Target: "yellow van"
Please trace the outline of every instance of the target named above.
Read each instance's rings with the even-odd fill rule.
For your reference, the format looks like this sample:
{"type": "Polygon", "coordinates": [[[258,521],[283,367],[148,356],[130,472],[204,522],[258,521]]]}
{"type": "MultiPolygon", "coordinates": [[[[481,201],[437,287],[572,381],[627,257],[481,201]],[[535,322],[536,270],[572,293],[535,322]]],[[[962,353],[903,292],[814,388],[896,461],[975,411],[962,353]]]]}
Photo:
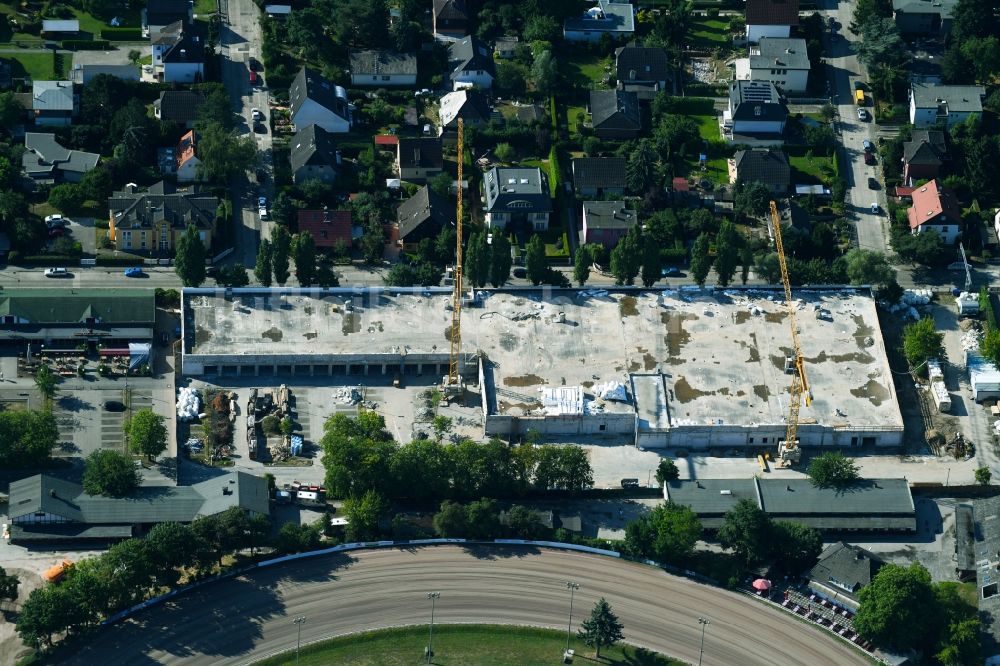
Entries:
{"type": "Polygon", "coordinates": [[[865,92],[861,89],[855,89],[855,99],[857,105],[862,106],[865,104],[865,92]]]}

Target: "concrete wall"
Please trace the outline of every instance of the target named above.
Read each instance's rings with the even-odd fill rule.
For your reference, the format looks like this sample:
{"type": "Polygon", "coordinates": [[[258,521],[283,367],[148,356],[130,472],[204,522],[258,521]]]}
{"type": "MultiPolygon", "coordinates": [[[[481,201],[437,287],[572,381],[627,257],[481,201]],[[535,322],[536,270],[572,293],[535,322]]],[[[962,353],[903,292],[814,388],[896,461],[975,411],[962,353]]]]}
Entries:
{"type": "Polygon", "coordinates": [[[635,413],[604,413],[592,415],[528,416],[490,415],[485,418],[485,434],[489,436],[510,436],[525,435],[530,429],[542,434],[561,436],[588,435],[594,436],[615,435],[631,437],[635,431],[635,413]]]}
{"type": "MultiPolygon", "coordinates": [[[[757,447],[762,448],[775,448],[786,436],[786,427],[782,425],[764,425],[752,426],[726,425],[715,426],[714,425],[677,426],[667,430],[640,431],[636,435],[636,446],[644,448],[687,448],[692,449],[757,447]]],[[[903,427],[836,428],[815,424],[799,424],[798,437],[802,447],[828,447],[847,448],[858,447],[868,444],[886,448],[902,446],[903,427]],[[865,438],[875,438],[870,442],[865,442],[865,438]]]]}

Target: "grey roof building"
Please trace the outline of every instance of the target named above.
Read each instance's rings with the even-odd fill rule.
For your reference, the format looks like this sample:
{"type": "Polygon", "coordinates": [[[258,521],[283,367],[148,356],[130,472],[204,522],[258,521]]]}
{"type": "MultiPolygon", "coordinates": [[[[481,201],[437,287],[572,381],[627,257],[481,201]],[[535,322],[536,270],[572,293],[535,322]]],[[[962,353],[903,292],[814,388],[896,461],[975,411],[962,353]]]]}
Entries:
{"type": "Polygon", "coordinates": [[[417,75],[417,58],[412,54],[381,50],[351,50],[349,54],[351,79],[354,85],[367,86],[398,85],[415,85],[417,75]]]}
{"type": "Polygon", "coordinates": [[[756,46],[750,52],[750,68],[782,67],[787,69],[810,70],[810,64],[807,53],[805,40],[801,38],[788,38],[767,37],[760,39],[756,46]]]}
{"type": "Polygon", "coordinates": [[[453,83],[465,82],[487,87],[496,74],[493,52],[490,48],[475,36],[468,36],[450,44],[449,48],[448,65],[453,83]]]}
{"type": "Polygon", "coordinates": [[[108,200],[109,209],[115,235],[124,230],[151,230],[165,222],[171,228],[183,232],[191,224],[202,230],[213,230],[219,200],[215,196],[199,191],[197,187],[189,189],[178,189],[175,185],[162,181],[141,192],[132,187],[113,194],[108,200]]]}
{"type": "Polygon", "coordinates": [[[455,208],[453,203],[424,186],[397,208],[397,242],[404,247],[414,246],[423,238],[435,238],[444,227],[456,225],[455,208]]]}
{"type": "Polygon", "coordinates": [[[74,110],[74,89],[71,81],[49,81],[35,80],[32,84],[32,109],[37,117],[44,117],[48,115],[59,115],[68,117],[74,110]]]}
{"type": "Polygon", "coordinates": [[[951,127],[971,115],[981,115],[985,96],[985,87],[973,85],[939,85],[923,83],[912,83],[910,93],[910,123],[919,128],[925,128],[942,122],[947,127],[951,127]]]}
{"type": "Polygon", "coordinates": [[[842,489],[816,487],[807,479],[755,479],[697,480],[675,480],[665,484],[665,498],[690,507],[699,515],[705,529],[717,529],[721,524],[724,513],[740,499],[751,499],[774,520],[787,520],[807,525],[823,531],[856,531],[911,532],[916,530],[915,508],[906,479],[867,479],[842,489]]]}
{"type": "Polygon", "coordinates": [[[774,122],[784,122],[787,118],[788,110],[774,84],[768,81],[737,81],[730,85],[729,103],[733,121],[774,122]]]}
{"type": "Polygon", "coordinates": [[[131,538],[154,524],[166,522],[188,523],[201,516],[217,515],[232,507],[238,507],[250,515],[269,515],[269,496],[266,479],[241,472],[234,472],[189,486],[139,488],[131,497],[117,498],[87,495],[81,485],[45,475],[35,475],[10,484],[11,542],[43,542],[75,540],[113,540],[131,538]]]}
{"type": "Polygon", "coordinates": [[[593,127],[595,134],[602,138],[633,138],[639,135],[642,128],[638,99],[636,93],[623,90],[593,90],[590,94],[590,103],[593,127]]]}
{"type": "Polygon", "coordinates": [[[201,93],[185,90],[161,91],[159,98],[154,103],[154,115],[163,122],[174,122],[188,129],[192,128],[204,99],[201,93]]]}
{"type": "Polygon", "coordinates": [[[863,588],[868,585],[884,562],[876,556],[864,549],[842,542],[837,542],[826,547],[821,554],[818,561],[809,573],[809,587],[813,592],[843,607],[856,610],[858,606],[858,595],[863,588]]]}
{"type": "Polygon", "coordinates": [[[672,78],[668,56],[665,50],[660,48],[630,45],[616,48],[616,75],[618,86],[625,90],[636,92],[643,99],[651,99],[657,91],[663,90],[672,78]]]}
{"type": "Polygon", "coordinates": [[[551,212],[552,208],[547,175],[538,168],[496,167],[486,173],[484,179],[486,198],[486,209],[490,212],[522,209],[526,208],[539,211],[551,212]]]}
{"type": "Polygon", "coordinates": [[[347,132],[350,127],[351,111],[346,92],[341,86],[334,85],[317,72],[309,68],[302,67],[289,87],[289,105],[293,123],[302,127],[312,124],[318,124],[328,131],[335,132],[347,132]]]}
{"type": "Polygon", "coordinates": [[[313,124],[301,129],[294,135],[290,147],[290,162],[294,182],[301,183],[311,179],[316,179],[326,182],[331,182],[335,179],[340,160],[333,135],[317,125],[313,124]]]}
{"type": "Polygon", "coordinates": [[[598,5],[590,8],[584,13],[568,17],[564,21],[564,38],[570,41],[598,41],[605,33],[614,38],[628,38],[635,32],[635,10],[632,4],[624,2],[607,2],[600,0],[598,5]]]}
{"type": "Polygon", "coordinates": [[[420,182],[433,177],[442,172],[443,163],[442,140],[437,137],[407,137],[398,139],[397,146],[397,164],[398,174],[401,179],[413,182],[420,182]]]}
{"type": "Polygon", "coordinates": [[[85,173],[96,167],[100,158],[99,154],[66,149],[58,143],[54,134],[27,132],[25,136],[25,151],[22,156],[22,165],[27,176],[37,180],[78,182],[85,173]]]}
{"type": "Polygon", "coordinates": [[[736,182],[749,183],[757,182],[765,184],[772,193],[781,195],[786,194],[791,183],[791,171],[787,157],[783,152],[777,150],[763,149],[739,150],[734,157],[734,165],[736,173],[736,182]]]}
{"type": "Polygon", "coordinates": [[[949,32],[952,24],[954,10],[958,4],[958,0],[892,0],[893,16],[900,33],[907,35],[943,35],[949,32]]]}
{"type": "Polygon", "coordinates": [[[627,188],[626,173],[627,159],[618,157],[588,157],[573,159],[572,166],[574,186],[579,194],[586,196],[597,196],[601,194],[623,194],[627,188]]]}

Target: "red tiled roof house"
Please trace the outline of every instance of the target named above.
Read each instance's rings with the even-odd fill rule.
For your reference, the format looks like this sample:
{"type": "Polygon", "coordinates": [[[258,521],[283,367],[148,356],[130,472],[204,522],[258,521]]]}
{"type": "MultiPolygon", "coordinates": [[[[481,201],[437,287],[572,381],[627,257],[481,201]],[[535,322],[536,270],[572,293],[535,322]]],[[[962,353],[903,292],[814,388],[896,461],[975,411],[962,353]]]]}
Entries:
{"type": "Polygon", "coordinates": [[[907,210],[908,221],[912,233],[922,233],[931,231],[938,233],[944,244],[953,245],[961,234],[961,211],[954,194],[950,189],[939,184],[935,179],[921,187],[916,189],[912,193],[913,206],[907,210]]]}

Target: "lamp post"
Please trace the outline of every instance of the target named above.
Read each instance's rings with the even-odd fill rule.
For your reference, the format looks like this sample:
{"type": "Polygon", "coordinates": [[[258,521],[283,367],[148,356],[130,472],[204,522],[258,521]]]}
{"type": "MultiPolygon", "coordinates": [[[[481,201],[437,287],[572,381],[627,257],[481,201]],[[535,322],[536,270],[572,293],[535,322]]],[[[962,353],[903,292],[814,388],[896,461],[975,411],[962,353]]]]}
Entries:
{"type": "Polygon", "coordinates": [[[433,592],[427,593],[427,597],[432,601],[432,607],[429,632],[429,639],[428,646],[426,650],[426,663],[430,664],[433,656],[433,631],[434,615],[436,599],[440,597],[440,592],[433,592]]]}
{"type": "Polygon", "coordinates": [[[306,620],[306,616],[301,616],[294,619],[293,623],[297,625],[297,634],[296,657],[296,666],[298,666],[299,662],[299,655],[301,640],[301,629],[302,625],[306,620]]]}
{"type": "Polygon", "coordinates": [[[710,623],[709,619],[699,617],[698,621],[701,626],[701,644],[700,648],[698,666],[701,666],[702,662],[703,655],[704,649],[705,629],[710,623]]]}
{"type": "Polygon", "coordinates": [[[566,649],[568,652],[570,645],[572,618],[573,603],[575,591],[579,589],[580,585],[574,582],[566,582],[565,585],[570,592],[571,597],[570,599],[569,614],[567,630],[567,638],[566,649]]]}

